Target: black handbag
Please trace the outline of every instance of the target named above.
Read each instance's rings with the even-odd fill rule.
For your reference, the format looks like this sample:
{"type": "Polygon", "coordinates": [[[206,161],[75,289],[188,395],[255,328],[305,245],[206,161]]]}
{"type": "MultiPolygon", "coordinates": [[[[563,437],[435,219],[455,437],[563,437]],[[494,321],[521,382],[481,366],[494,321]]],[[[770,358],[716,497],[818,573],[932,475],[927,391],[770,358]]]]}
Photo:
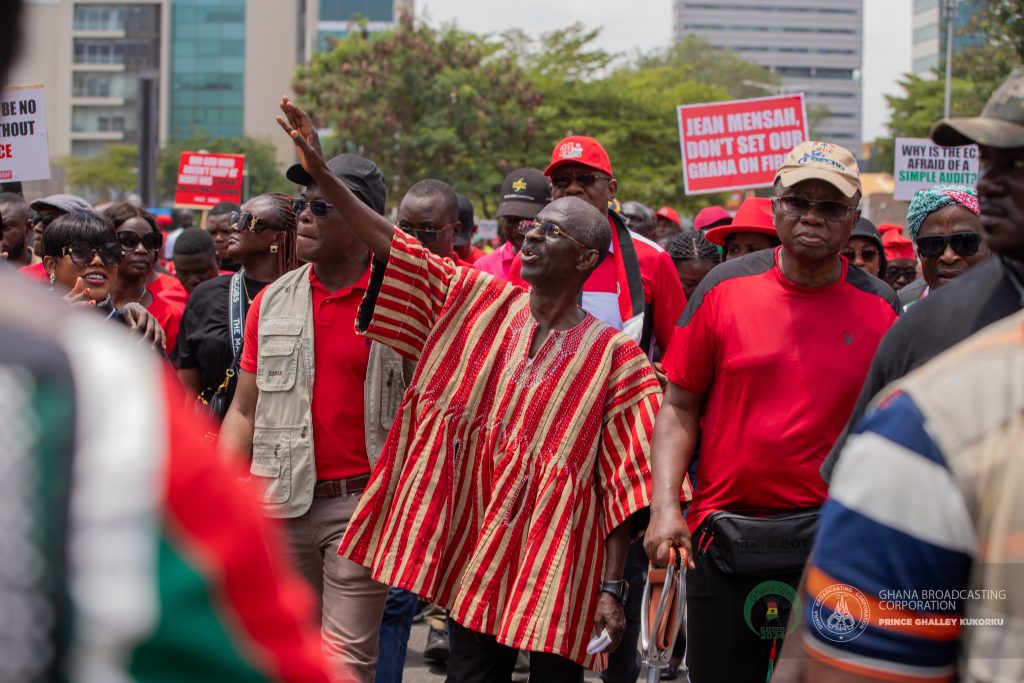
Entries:
{"type": "Polygon", "coordinates": [[[227,369],[224,379],[211,396],[207,399],[200,395],[198,400],[206,407],[207,412],[219,421],[223,420],[229,406],[229,397],[237,377],[244,334],[244,326],[246,315],[246,299],[243,295],[244,280],[241,272],[236,272],[232,277],[230,284],[229,326],[232,344],[233,358],[231,366],[227,369]]]}
{"type": "Polygon", "coordinates": [[[793,572],[802,570],[810,553],[819,517],[819,508],[797,510],[764,517],[755,517],[724,511],[712,513],[703,524],[700,539],[707,539],[707,552],[721,571],[728,575],[751,576],[793,572]]]}

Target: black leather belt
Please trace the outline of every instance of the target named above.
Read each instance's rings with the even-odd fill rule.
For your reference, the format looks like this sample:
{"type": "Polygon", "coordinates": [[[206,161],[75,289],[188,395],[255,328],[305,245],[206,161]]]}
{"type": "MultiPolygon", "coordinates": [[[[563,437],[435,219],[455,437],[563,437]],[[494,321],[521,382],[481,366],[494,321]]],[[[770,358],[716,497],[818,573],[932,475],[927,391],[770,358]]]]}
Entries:
{"type": "Polygon", "coordinates": [[[369,475],[362,475],[345,479],[321,481],[317,482],[314,487],[313,498],[334,497],[358,493],[364,490],[369,480],[369,475]]]}

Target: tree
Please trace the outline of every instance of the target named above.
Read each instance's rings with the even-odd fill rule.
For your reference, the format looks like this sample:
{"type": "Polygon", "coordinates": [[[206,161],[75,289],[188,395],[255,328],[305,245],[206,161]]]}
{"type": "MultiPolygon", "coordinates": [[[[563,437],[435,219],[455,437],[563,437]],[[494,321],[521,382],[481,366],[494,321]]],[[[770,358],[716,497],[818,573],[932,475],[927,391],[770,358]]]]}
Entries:
{"type": "MultiPolygon", "coordinates": [[[[970,24],[960,31],[961,41],[953,55],[951,91],[951,116],[976,116],[981,112],[988,99],[1013,69],[1024,61],[1024,0],[971,0],[976,8],[970,24]]],[[[892,113],[889,128],[891,136],[877,139],[874,146],[880,151],[870,160],[870,170],[892,172],[894,160],[894,137],[928,137],[931,129],[944,115],[945,59],[943,54],[938,69],[938,78],[927,78],[907,73],[900,83],[903,95],[885,97],[892,113]]]]}
{"type": "Polygon", "coordinates": [[[116,200],[137,189],[138,148],[134,145],[116,144],[107,147],[99,153],[90,157],[68,157],[64,162],[67,172],[67,180],[74,192],[88,197],[98,203],[116,200]]]}
{"type": "Polygon", "coordinates": [[[414,22],[410,15],[402,15],[395,31],[367,35],[358,31],[337,42],[331,51],[316,54],[308,67],[299,66],[294,85],[300,104],[309,110],[319,126],[334,127],[335,135],[324,140],[325,153],[351,151],[375,160],[385,174],[394,197],[400,197],[417,180],[433,177],[443,179],[479,204],[490,215],[502,177],[521,160],[521,150],[538,135],[534,113],[541,99],[514,56],[503,54],[500,42],[447,27],[439,30],[414,22]]]}
{"type": "Polygon", "coordinates": [[[246,136],[239,138],[209,138],[205,131],[197,131],[191,138],[184,140],[173,140],[160,151],[158,163],[157,190],[162,200],[169,203],[174,197],[179,161],[181,152],[203,150],[214,153],[245,154],[249,181],[248,196],[243,199],[267,192],[290,192],[294,186],[284,177],[283,171],[276,160],[276,151],[274,145],[268,141],[246,136]]]}
{"type": "MultiPolygon", "coordinates": [[[[907,73],[899,83],[903,91],[901,95],[885,96],[891,112],[889,126],[891,136],[876,140],[877,154],[872,156],[869,166],[870,170],[888,172],[893,171],[895,137],[912,137],[927,138],[934,124],[942,118],[944,105],[944,82],[907,73]]],[[[954,78],[951,87],[951,116],[972,116],[979,113],[984,104],[974,84],[963,79],[954,78]]]]}

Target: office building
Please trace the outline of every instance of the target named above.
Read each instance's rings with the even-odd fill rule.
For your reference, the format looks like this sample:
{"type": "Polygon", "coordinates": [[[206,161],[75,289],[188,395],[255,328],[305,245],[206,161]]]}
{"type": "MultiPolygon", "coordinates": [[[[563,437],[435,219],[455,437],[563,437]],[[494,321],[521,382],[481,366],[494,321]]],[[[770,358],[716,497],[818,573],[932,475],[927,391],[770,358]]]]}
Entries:
{"type": "Polygon", "coordinates": [[[821,106],[828,107],[829,117],[814,126],[814,135],[859,151],[861,143],[861,90],[863,0],[785,0],[781,2],[753,2],[749,0],[674,0],[674,37],[677,42],[690,33],[698,35],[717,47],[736,51],[745,59],[767,68],[782,79],[782,87],[770,89],[782,93],[805,92],[808,110],[821,106]]]}
{"type": "MultiPolygon", "coordinates": [[[[292,164],[295,150],[274,121],[280,96],[290,92],[296,66],[309,60],[315,50],[328,48],[331,39],[344,37],[354,21],[364,19],[370,32],[392,28],[400,11],[413,11],[412,0],[27,0],[24,48],[10,75],[10,84],[43,83],[46,91],[47,122],[51,159],[95,155],[112,143],[137,144],[139,140],[138,87],[140,74],[155,74],[158,79],[158,137],[161,145],[172,139],[186,139],[203,130],[211,138],[248,135],[272,141],[281,164],[292,164]]],[[[54,165],[55,179],[40,191],[64,189],[59,167],[54,165]]]]}
{"type": "MultiPolygon", "coordinates": [[[[913,23],[912,72],[917,75],[928,77],[935,77],[943,62],[946,48],[946,14],[948,10],[948,0],[913,0],[913,23]]],[[[954,15],[953,36],[953,46],[954,52],[958,47],[979,43],[980,37],[963,35],[964,29],[970,26],[973,17],[979,8],[979,0],[959,0],[954,15]]]]}

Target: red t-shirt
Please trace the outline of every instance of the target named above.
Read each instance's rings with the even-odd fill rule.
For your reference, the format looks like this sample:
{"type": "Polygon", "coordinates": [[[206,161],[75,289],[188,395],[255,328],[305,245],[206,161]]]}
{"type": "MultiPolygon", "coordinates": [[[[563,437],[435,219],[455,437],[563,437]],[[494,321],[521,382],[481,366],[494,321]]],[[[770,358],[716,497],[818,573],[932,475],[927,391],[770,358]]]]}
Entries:
{"type": "MultiPolygon", "coordinates": [[[[356,284],[330,293],[309,268],[309,278],[311,283],[314,326],[314,371],[313,394],[311,398],[314,454],[318,480],[335,480],[369,474],[370,468],[365,448],[363,387],[366,375],[370,341],[356,333],[355,322],[358,308],[369,282],[369,267],[356,284]]],[[[260,310],[264,294],[273,289],[272,285],[263,289],[254,299],[247,316],[240,368],[251,373],[257,373],[260,310]]]]}
{"type": "Polygon", "coordinates": [[[167,302],[163,295],[152,294],[152,303],[146,307],[148,312],[155,317],[165,332],[166,338],[166,345],[165,350],[169,356],[175,347],[183,311],[167,302]]]}
{"type": "Polygon", "coordinates": [[[42,261],[34,264],[23,266],[19,268],[19,273],[35,281],[42,282],[49,282],[49,276],[44,266],[42,261]]]}
{"type": "Polygon", "coordinates": [[[153,294],[162,296],[167,303],[183,312],[189,297],[188,293],[177,278],[163,274],[159,274],[157,279],[146,287],[153,294]]]}
{"type": "Polygon", "coordinates": [[[685,310],[663,365],[671,382],[688,391],[706,394],[695,490],[687,520],[693,532],[710,512],[722,510],[754,515],[820,506],[828,492],[818,469],[850,415],[878,343],[897,317],[898,302],[892,288],[842,260],[843,274],[835,284],[822,288],[801,287],[784,278],[776,264],[777,250],[766,250],[720,265],[701,283],[685,310]]]}

